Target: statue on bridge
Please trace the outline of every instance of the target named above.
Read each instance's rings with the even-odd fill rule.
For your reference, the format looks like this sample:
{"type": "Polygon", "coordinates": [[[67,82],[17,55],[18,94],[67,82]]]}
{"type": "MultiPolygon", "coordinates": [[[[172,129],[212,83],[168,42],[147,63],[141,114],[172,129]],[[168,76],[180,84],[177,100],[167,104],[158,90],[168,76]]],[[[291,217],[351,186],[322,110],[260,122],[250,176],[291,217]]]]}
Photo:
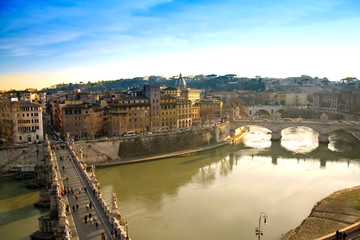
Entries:
{"type": "Polygon", "coordinates": [[[118,209],[117,202],[117,200],[116,193],[113,193],[112,196],[112,208],[113,210],[118,209]]]}
{"type": "Polygon", "coordinates": [[[277,112],[273,115],[274,117],[273,116],[274,121],[278,122],[281,117],[281,113],[277,112]]]}
{"type": "Polygon", "coordinates": [[[329,118],[327,114],[323,113],[322,113],[320,117],[321,121],[325,123],[326,122],[328,122],[329,118]]]}
{"type": "Polygon", "coordinates": [[[95,176],[95,166],[93,165],[91,165],[91,175],[94,176],[95,176]]]}

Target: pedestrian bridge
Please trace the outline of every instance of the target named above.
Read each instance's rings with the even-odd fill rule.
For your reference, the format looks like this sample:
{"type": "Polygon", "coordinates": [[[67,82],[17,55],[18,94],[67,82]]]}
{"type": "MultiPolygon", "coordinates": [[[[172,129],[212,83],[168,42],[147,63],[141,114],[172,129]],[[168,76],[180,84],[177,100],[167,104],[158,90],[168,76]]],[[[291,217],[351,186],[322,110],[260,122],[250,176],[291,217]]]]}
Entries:
{"type": "Polygon", "coordinates": [[[45,164],[47,167],[47,176],[49,188],[48,193],[50,204],[50,213],[48,217],[44,218],[39,218],[39,230],[31,235],[31,240],[48,239],[54,239],[79,240],[84,239],[89,240],[104,239],[129,240],[127,222],[122,218],[118,210],[116,194],[112,194],[112,204],[108,205],[101,194],[99,182],[95,178],[95,169],[92,165],[89,173],[86,165],[82,160],[82,152],[75,154],[69,141],[62,145],[56,144],[52,146],[49,141],[46,141],[48,155],[45,160],[45,164]]]}
{"type": "Polygon", "coordinates": [[[271,132],[271,140],[275,141],[280,140],[282,136],[281,131],[287,128],[295,126],[302,126],[311,128],[319,133],[319,141],[323,143],[329,143],[329,135],[333,132],[341,130],[347,132],[351,134],[360,141],[360,124],[346,122],[330,121],[324,120],[326,119],[313,120],[293,121],[289,119],[272,119],[274,120],[262,119],[255,120],[253,119],[248,118],[244,119],[236,119],[230,122],[230,130],[233,134],[237,128],[239,128],[243,126],[254,125],[260,126],[269,129],[271,132]]]}

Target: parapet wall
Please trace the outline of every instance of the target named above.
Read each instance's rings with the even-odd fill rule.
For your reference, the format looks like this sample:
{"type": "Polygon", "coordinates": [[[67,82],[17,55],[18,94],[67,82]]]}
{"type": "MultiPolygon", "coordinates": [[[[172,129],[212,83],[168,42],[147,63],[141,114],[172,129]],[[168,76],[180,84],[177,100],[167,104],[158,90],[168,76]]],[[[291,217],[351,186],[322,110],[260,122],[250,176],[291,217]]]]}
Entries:
{"type": "Polygon", "coordinates": [[[82,150],[85,161],[92,164],[103,163],[113,161],[126,160],[136,158],[158,155],[195,148],[218,143],[225,140],[229,135],[229,124],[225,123],[225,124],[218,125],[205,128],[161,133],[157,134],[131,137],[123,137],[103,140],[83,141],[78,141],[73,144],[73,149],[78,152],[82,150]]]}

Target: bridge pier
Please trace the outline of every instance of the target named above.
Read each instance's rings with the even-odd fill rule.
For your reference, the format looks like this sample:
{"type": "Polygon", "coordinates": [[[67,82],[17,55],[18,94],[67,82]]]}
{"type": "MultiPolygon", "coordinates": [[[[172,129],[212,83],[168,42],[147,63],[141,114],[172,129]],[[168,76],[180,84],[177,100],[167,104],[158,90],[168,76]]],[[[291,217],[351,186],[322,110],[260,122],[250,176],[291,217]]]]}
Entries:
{"type": "Polygon", "coordinates": [[[324,144],[329,143],[329,135],[326,133],[319,133],[319,137],[318,138],[320,143],[326,143],[324,144]]]}
{"type": "Polygon", "coordinates": [[[281,132],[282,131],[272,131],[271,136],[271,141],[280,141],[282,137],[281,132]]]}

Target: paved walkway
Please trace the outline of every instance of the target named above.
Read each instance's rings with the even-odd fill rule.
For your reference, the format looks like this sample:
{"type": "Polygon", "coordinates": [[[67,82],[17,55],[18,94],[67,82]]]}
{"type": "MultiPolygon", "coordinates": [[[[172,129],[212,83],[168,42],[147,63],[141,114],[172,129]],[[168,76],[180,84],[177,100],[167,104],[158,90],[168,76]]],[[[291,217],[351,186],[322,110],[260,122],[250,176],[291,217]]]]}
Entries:
{"type": "Polygon", "coordinates": [[[59,171],[63,180],[63,185],[65,189],[70,188],[74,188],[74,193],[68,193],[64,196],[69,205],[69,210],[67,214],[72,234],[72,239],[93,239],[100,240],[102,232],[106,234],[106,239],[111,239],[111,234],[112,226],[97,200],[93,192],[91,191],[85,191],[85,189],[90,189],[84,177],[80,172],[73,160],[70,153],[67,148],[63,149],[60,148],[55,151],[59,171]],[[93,223],[85,223],[84,216],[92,213],[92,219],[96,218],[98,223],[98,227],[93,223]],[[75,195],[79,195],[76,201],[75,195]],[[85,208],[87,204],[89,208],[85,208]],[[92,206],[90,210],[90,203],[92,206]]]}

